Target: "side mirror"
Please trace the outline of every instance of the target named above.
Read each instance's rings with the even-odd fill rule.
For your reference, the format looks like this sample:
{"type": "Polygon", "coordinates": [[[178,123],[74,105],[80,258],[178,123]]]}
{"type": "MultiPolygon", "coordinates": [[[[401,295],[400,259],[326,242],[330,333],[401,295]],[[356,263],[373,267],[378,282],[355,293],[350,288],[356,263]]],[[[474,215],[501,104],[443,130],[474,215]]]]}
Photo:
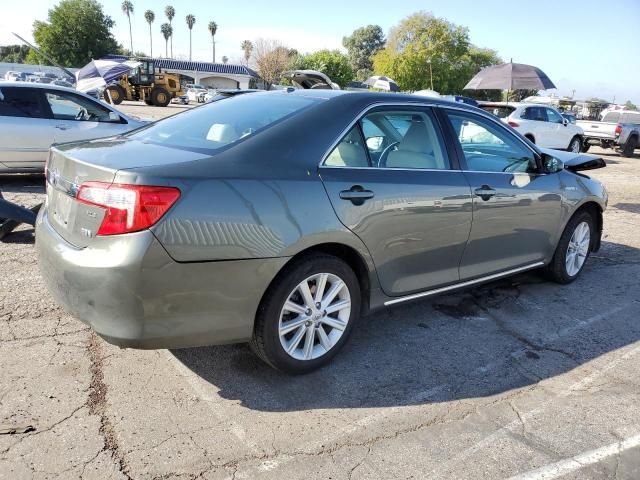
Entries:
{"type": "Polygon", "coordinates": [[[543,154],[543,168],[545,173],[556,173],[564,169],[564,165],[562,161],[552,156],[547,154],[543,154]]]}
{"type": "Polygon", "coordinates": [[[563,118],[562,122],[564,126],[567,126],[569,122],[566,118],[563,117],[563,118]]]}
{"type": "Polygon", "coordinates": [[[120,122],[122,121],[122,117],[118,114],[116,112],[110,111],[109,114],[109,118],[110,122],[120,122]]]}

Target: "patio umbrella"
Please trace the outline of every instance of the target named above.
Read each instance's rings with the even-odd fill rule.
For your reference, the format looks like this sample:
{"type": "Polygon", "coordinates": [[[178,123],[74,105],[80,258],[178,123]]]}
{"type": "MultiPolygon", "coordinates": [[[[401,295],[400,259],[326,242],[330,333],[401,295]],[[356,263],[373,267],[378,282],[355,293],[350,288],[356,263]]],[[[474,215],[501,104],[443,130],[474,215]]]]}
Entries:
{"type": "Polygon", "coordinates": [[[535,66],[510,62],[504,64],[488,67],[482,70],[472,78],[464,88],[474,90],[530,90],[528,89],[543,90],[557,88],[554,84],[544,72],[535,66]]]}
{"type": "Polygon", "coordinates": [[[371,88],[389,91],[392,92],[399,92],[400,88],[395,81],[387,77],[383,76],[372,76],[367,79],[364,83],[371,87],[371,88]]]}
{"type": "Polygon", "coordinates": [[[134,61],[123,59],[105,59],[100,60],[93,60],[76,72],[76,89],[85,92],[99,88],[104,86],[111,81],[116,79],[125,73],[141,65],[141,62],[134,61]]]}

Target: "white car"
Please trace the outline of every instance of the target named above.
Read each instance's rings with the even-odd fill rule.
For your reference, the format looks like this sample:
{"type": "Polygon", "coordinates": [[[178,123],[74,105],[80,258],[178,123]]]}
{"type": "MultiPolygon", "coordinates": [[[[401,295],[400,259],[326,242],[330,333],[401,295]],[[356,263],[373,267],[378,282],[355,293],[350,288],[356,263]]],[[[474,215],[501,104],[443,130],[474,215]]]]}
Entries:
{"type": "Polygon", "coordinates": [[[4,76],[4,79],[8,81],[17,81],[21,80],[21,74],[20,72],[12,71],[7,71],[4,76]]]}
{"type": "Polygon", "coordinates": [[[140,127],[148,123],[142,120],[132,118],[89,96],[72,89],[49,84],[2,81],[0,85],[0,173],[26,173],[43,171],[50,146],[54,143],[60,143],[118,135],[140,127]]]}
{"type": "Polygon", "coordinates": [[[209,91],[207,88],[201,85],[197,84],[188,84],[184,87],[186,88],[186,93],[189,99],[189,101],[198,102],[198,96],[201,94],[205,94],[209,91]]]}
{"type": "Polygon", "coordinates": [[[576,153],[580,153],[584,134],[582,128],[568,121],[555,108],[544,105],[528,103],[486,102],[480,102],[480,108],[499,117],[504,122],[508,124],[535,144],[543,148],[564,149],[576,153]]]}

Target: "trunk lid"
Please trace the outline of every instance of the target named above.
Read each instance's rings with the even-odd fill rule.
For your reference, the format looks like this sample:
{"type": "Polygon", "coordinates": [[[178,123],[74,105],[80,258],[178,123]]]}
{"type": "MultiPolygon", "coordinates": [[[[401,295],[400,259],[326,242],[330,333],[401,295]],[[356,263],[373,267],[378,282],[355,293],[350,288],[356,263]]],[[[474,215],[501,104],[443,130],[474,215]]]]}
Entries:
{"type": "Polygon", "coordinates": [[[182,151],[180,155],[175,154],[176,150],[161,146],[147,144],[137,141],[118,138],[112,138],[76,144],[68,144],[51,147],[46,172],[47,194],[46,209],[51,224],[58,234],[71,244],[80,248],[88,246],[95,237],[104,217],[105,209],[78,201],[75,197],[81,184],[90,181],[113,183],[118,171],[126,169],[143,167],[196,160],[208,156],[200,153],[182,151]],[[168,155],[168,150],[173,151],[172,155],[168,155]],[[127,146],[125,155],[124,144],[127,146]]]}
{"type": "Polygon", "coordinates": [[[282,75],[291,81],[297,88],[304,89],[340,89],[340,87],[332,81],[328,76],[321,72],[313,70],[296,70],[292,71],[286,72],[282,75]]]}

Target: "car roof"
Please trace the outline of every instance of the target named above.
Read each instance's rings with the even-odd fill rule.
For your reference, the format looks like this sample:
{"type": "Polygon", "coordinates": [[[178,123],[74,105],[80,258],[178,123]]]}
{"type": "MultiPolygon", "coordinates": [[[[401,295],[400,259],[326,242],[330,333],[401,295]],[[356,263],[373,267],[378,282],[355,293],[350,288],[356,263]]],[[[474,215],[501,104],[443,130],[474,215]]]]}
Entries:
{"type": "Polygon", "coordinates": [[[0,87],[25,88],[37,88],[53,90],[57,90],[73,92],[82,94],[84,92],[80,92],[74,88],[60,86],[52,83],[45,84],[34,82],[18,82],[0,81],[0,87]]]}

